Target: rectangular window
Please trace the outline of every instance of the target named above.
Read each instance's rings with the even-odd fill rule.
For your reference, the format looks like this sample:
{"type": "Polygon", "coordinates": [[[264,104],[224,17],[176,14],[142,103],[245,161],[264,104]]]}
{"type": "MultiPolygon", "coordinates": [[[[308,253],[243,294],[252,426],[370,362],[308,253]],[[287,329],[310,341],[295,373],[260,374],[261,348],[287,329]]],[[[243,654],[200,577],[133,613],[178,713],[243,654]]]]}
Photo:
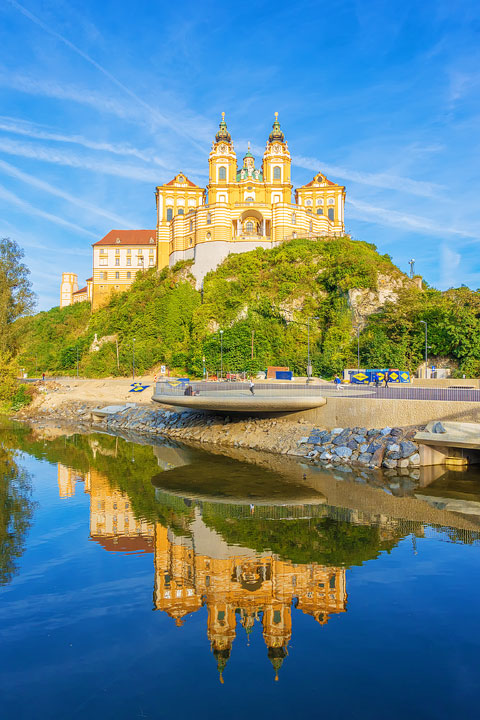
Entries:
{"type": "Polygon", "coordinates": [[[168,209],[167,207],[167,212],[166,217],[167,221],[171,221],[173,217],[173,208],[169,207],[168,209]]]}
{"type": "Polygon", "coordinates": [[[115,250],[115,255],[120,255],[120,250],[121,249],[117,248],[115,250]]]}
{"type": "Polygon", "coordinates": [[[127,279],[131,279],[131,272],[127,272],[127,279]]]}
{"type": "Polygon", "coordinates": [[[115,275],[115,279],[119,279],[119,272],[116,272],[115,275]]]}
{"type": "Polygon", "coordinates": [[[131,266],[131,257],[127,257],[126,262],[127,266],[131,266]]]}
{"type": "Polygon", "coordinates": [[[333,221],[334,221],[334,208],[328,208],[328,218],[333,221]]]}
{"type": "Polygon", "coordinates": [[[137,258],[137,262],[138,266],[143,266],[143,256],[141,255],[140,254],[137,258]]]}
{"type": "Polygon", "coordinates": [[[131,248],[128,248],[127,251],[127,255],[131,255],[131,248]]]}
{"type": "Polygon", "coordinates": [[[155,262],[154,258],[152,257],[150,257],[149,260],[149,266],[154,266],[155,262]]]}
{"type": "Polygon", "coordinates": [[[99,265],[102,266],[107,266],[107,258],[105,257],[100,257],[99,261],[99,265]]]}
{"type": "Polygon", "coordinates": [[[152,248],[149,249],[149,254],[150,256],[154,255],[154,249],[152,248]]]}
{"type": "Polygon", "coordinates": [[[118,266],[120,265],[120,259],[121,258],[117,257],[115,259],[115,265],[118,266]]]}

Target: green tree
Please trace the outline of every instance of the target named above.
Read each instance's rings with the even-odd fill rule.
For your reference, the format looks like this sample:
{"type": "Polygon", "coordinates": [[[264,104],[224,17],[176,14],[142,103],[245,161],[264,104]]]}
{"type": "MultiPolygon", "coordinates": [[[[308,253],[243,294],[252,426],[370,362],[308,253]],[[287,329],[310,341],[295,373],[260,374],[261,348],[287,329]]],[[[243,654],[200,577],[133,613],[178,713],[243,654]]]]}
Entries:
{"type": "Polygon", "coordinates": [[[30,272],[22,260],[24,256],[23,250],[18,246],[16,242],[8,238],[1,238],[0,243],[0,351],[12,350],[12,339],[11,326],[16,319],[33,311],[36,299],[31,287],[29,276],[30,272]]]}

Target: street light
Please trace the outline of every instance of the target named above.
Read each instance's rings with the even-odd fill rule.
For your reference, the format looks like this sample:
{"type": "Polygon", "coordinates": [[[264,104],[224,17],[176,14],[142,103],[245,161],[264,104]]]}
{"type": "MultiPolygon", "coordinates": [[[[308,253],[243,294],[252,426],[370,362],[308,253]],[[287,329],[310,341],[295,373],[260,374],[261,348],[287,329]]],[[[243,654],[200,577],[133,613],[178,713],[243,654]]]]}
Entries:
{"type": "Polygon", "coordinates": [[[358,326],[356,327],[357,335],[357,371],[359,374],[360,370],[360,346],[359,342],[360,332],[360,327],[358,326]]]}
{"type": "Polygon", "coordinates": [[[135,380],[135,338],[133,338],[132,347],[132,378],[134,382],[135,380]]]}
{"type": "Polygon", "coordinates": [[[221,381],[223,378],[223,332],[225,331],[221,330],[220,329],[220,333],[221,351],[221,373],[220,371],[221,381]]]}
{"type": "Polygon", "coordinates": [[[424,324],[425,328],[425,378],[427,378],[428,360],[428,335],[427,322],[425,321],[418,321],[422,324],[424,324]]]}
{"type": "Polygon", "coordinates": [[[321,319],[317,316],[307,317],[307,383],[311,376],[310,348],[310,331],[309,326],[310,320],[314,320],[321,319]]]}

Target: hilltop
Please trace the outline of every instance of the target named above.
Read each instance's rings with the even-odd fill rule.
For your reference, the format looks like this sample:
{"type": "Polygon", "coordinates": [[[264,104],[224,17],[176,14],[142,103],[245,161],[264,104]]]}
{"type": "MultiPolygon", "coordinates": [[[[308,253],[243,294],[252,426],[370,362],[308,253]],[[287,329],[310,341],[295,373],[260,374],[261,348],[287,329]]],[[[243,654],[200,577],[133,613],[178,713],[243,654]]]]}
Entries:
{"type": "Polygon", "coordinates": [[[205,277],[202,291],[197,290],[187,261],[159,273],[152,269],[139,276],[129,291],[112,296],[110,303],[93,314],[87,302],[22,318],[15,323],[16,359],[31,374],[44,371],[68,374],[75,371],[78,351],[80,374],[92,377],[129,374],[134,344],[136,368],[140,374],[163,363],[177,371],[201,376],[204,364],[210,373],[220,368],[220,330],[223,330],[223,370],[255,372],[271,364],[289,366],[297,375],[306,373],[307,337],[307,317],[310,321],[311,358],[315,374],[331,375],[346,366],[356,366],[357,341],[355,327],[360,327],[361,365],[415,368],[422,361],[424,342],[422,319],[429,321],[430,355],[445,356],[466,375],[480,373],[480,294],[464,287],[443,293],[429,288],[421,289],[394,265],[389,255],[380,255],[372,244],[343,237],[314,240],[296,239],[269,250],[259,249],[229,257],[205,277]],[[90,350],[96,334],[100,350],[90,350]]]}

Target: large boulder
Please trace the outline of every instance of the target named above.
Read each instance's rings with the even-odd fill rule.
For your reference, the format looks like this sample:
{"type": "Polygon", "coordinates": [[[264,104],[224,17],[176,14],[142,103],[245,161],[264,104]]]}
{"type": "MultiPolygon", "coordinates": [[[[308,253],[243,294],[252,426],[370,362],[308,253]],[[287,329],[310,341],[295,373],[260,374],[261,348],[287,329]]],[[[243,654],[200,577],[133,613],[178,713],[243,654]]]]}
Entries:
{"type": "Polygon", "coordinates": [[[345,446],[339,446],[341,447],[336,447],[334,453],[339,457],[345,459],[349,459],[352,454],[352,450],[349,448],[345,446]]]}
{"type": "Polygon", "coordinates": [[[406,458],[417,452],[417,445],[409,440],[405,440],[400,443],[401,458],[406,458]]]}

